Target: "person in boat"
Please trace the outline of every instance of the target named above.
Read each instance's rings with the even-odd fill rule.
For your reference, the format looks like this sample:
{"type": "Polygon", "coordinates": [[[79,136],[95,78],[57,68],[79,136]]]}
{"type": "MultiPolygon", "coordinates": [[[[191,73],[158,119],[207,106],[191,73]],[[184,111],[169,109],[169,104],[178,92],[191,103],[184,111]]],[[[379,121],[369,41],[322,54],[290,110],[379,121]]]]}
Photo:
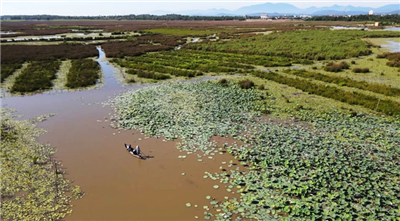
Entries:
{"type": "Polygon", "coordinates": [[[140,156],[141,156],[141,151],[139,146],[136,146],[135,151],[134,149],[133,154],[140,156]]]}
{"type": "Polygon", "coordinates": [[[131,144],[127,145],[125,144],[126,149],[127,149],[132,155],[134,151],[131,144]]]}
{"type": "Polygon", "coordinates": [[[131,144],[129,144],[129,148],[128,151],[132,154],[134,154],[135,150],[134,152],[134,149],[133,149],[131,144]]]}

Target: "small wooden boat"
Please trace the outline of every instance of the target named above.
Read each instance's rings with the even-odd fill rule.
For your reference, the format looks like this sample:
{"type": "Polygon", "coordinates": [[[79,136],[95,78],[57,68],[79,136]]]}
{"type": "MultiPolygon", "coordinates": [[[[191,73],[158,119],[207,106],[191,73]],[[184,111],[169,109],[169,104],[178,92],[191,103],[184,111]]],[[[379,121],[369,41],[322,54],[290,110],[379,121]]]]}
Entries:
{"type": "Polygon", "coordinates": [[[133,156],[140,159],[144,159],[144,157],[140,155],[134,154],[133,151],[129,151],[129,149],[127,145],[125,143],[124,145],[126,150],[133,156]]]}
{"type": "Polygon", "coordinates": [[[133,156],[139,158],[140,159],[144,159],[143,156],[134,154],[133,152],[130,152],[133,156]]]}

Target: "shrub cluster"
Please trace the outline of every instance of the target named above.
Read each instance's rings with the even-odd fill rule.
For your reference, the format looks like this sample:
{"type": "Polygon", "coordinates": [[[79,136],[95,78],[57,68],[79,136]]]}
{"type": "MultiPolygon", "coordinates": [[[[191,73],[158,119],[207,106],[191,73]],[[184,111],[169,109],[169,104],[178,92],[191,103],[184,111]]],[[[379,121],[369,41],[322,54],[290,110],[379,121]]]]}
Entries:
{"type": "Polygon", "coordinates": [[[180,69],[172,67],[169,67],[161,65],[156,65],[145,63],[141,63],[137,64],[133,62],[125,61],[118,59],[113,59],[112,61],[123,67],[126,67],[135,70],[128,70],[128,73],[136,74],[139,70],[145,71],[152,72],[164,73],[179,77],[179,76],[184,77],[191,77],[200,76],[204,74],[201,72],[189,70],[180,69]]]}
{"type": "Polygon", "coordinates": [[[387,66],[394,67],[400,67],[400,60],[396,60],[398,61],[389,61],[385,64],[387,64],[387,66]]]}
{"type": "Polygon", "coordinates": [[[400,69],[400,52],[391,53],[387,52],[385,52],[385,53],[377,55],[377,58],[385,58],[389,60],[386,64],[391,67],[399,67],[400,69]]]}
{"type": "Polygon", "coordinates": [[[218,81],[221,85],[226,86],[228,85],[228,83],[227,79],[223,78],[218,81]]]}
{"type": "Polygon", "coordinates": [[[373,92],[383,94],[387,96],[400,96],[400,89],[398,88],[392,88],[392,87],[381,84],[371,83],[364,81],[357,81],[350,78],[337,76],[331,76],[313,72],[308,72],[305,70],[293,70],[289,69],[284,71],[286,73],[295,75],[301,77],[307,78],[311,78],[316,80],[323,81],[329,83],[333,83],[342,86],[352,87],[364,90],[372,91],[373,92]]]}
{"type": "Polygon", "coordinates": [[[151,72],[144,71],[140,70],[137,71],[137,76],[143,78],[145,78],[157,80],[161,80],[170,79],[170,76],[165,74],[158,74],[151,72]]]}
{"type": "Polygon", "coordinates": [[[97,62],[90,59],[81,59],[77,60],[72,60],[72,65],[67,75],[67,80],[66,87],[73,88],[86,87],[91,85],[95,85],[97,81],[99,78],[99,72],[100,68],[98,63],[97,62]]]}
{"type": "Polygon", "coordinates": [[[127,69],[127,73],[133,75],[137,75],[138,77],[152,79],[157,80],[161,80],[170,79],[170,76],[165,74],[157,74],[153,72],[140,70],[133,69],[129,69],[128,71],[127,69]]]}
{"type": "Polygon", "coordinates": [[[387,52],[384,52],[386,53],[379,54],[375,57],[378,58],[380,59],[381,58],[387,58],[387,56],[391,53],[387,52]]]}
{"type": "Polygon", "coordinates": [[[135,42],[127,41],[125,42],[111,42],[105,43],[101,45],[102,48],[105,52],[108,57],[121,58],[125,57],[126,56],[138,56],[143,54],[147,52],[151,52],[165,50],[170,50],[174,48],[172,46],[156,45],[148,45],[140,46],[135,42]]]}
{"type": "Polygon", "coordinates": [[[254,87],[255,86],[254,82],[248,79],[243,80],[239,81],[239,86],[243,89],[249,89],[254,87]]]}
{"type": "Polygon", "coordinates": [[[115,42],[110,42],[102,43],[102,47],[106,53],[108,57],[121,58],[128,56],[138,56],[143,54],[147,52],[161,51],[166,50],[170,50],[177,46],[183,42],[183,36],[173,36],[151,35],[145,35],[141,36],[135,37],[136,40],[131,41],[115,42]]]}
{"type": "Polygon", "coordinates": [[[255,71],[251,73],[254,75],[261,78],[270,80],[296,88],[308,93],[313,94],[319,95],[324,97],[329,98],[343,102],[353,105],[358,105],[390,115],[400,115],[400,104],[396,102],[386,99],[382,100],[375,97],[370,96],[354,92],[347,92],[338,88],[313,83],[309,81],[296,78],[292,78],[283,76],[272,72],[265,72],[255,71]]]}
{"type": "Polygon", "coordinates": [[[368,73],[369,72],[369,68],[363,68],[355,67],[357,68],[354,68],[353,67],[352,72],[357,73],[368,73]]]}
{"type": "Polygon", "coordinates": [[[339,72],[343,70],[344,69],[349,69],[349,64],[343,61],[339,63],[334,63],[332,62],[328,63],[324,69],[325,71],[332,72],[339,72]]]}
{"type": "Polygon", "coordinates": [[[25,61],[50,60],[61,59],[77,59],[97,56],[98,52],[94,45],[72,45],[64,44],[62,45],[5,45],[1,45],[1,63],[21,63],[25,61]]]}
{"type": "Polygon", "coordinates": [[[110,34],[112,35],[121,35],[125,34],[125,32],[121,32],[115,31],[110,34]]]}
{"type": "Polygon", "coordinates": [[[136,37],[138,44],[153,44],[157,43],[162,45],[173,46],[177,46],[185,42],[186,40],[183,38],[186,36],[168,36],[162,35],[152,34],[150,35],[144,35],[136,37]]]}
{"type": "Polygon", "coordinates": [[[26,69],[23,70],[21,74],[17,77],[15,82],[11,89],[11,92],[31,92],[39,90],[45,90],[50,89],[53,85],[52,80],[56,78],[56,74],[62,62],[58,61],[37,61],[35,62],[31,62],[26,69]]]}

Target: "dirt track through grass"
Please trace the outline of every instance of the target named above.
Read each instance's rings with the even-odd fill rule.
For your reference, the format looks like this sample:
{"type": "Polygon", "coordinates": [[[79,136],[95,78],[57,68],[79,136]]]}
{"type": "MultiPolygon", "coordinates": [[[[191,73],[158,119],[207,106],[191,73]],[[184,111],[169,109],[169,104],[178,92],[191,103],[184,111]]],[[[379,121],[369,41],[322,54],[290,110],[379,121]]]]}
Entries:
{"type": "Polygon", "coordinates": [[[54,80],[53,81],[54,87],[53,85],[53,90],[61,90],[66,89],[65,86],[65,85],[67,81],[67,74],[71,66],[71,61],[69,60],[65,61],[62,61],[60,68],[56,75],[56,79],[54,80]]]}
{"type": "Polygon", "coordinates": [[[11,89],[15,82],[17,77],[20,75],[21,75],[22,71],[26,69],[29,63],[27,62],[26,62],[21,66],[23,67],[17,70],[10,76],[1,84],[1,88],[3,91],[7,91],[11,90],[11,89]]]}

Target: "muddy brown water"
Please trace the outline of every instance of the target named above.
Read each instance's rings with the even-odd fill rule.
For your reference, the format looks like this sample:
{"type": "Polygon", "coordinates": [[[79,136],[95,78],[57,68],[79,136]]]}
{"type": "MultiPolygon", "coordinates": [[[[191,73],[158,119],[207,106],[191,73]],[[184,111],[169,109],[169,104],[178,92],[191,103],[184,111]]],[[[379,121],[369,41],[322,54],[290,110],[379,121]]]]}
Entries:
{"type": "MultiPolygon", "coordinates": [[[[26,119],[44,114],[56,113],[56,115],[37,125],[48,132],[39,137],[39,142],[49,143],[57,149],[56,159],[62,162],[67,177],[84,190],[85,196],[81,199],[72,201],[74,212],[63,220],[195,220],[195,215],[202,219],[204,211],[203,206],[210,206],[209,201],[205,197],[209,195],[218,199],[222,200],[224,196],[232,197],[234,193],[229,193],[225,190],[224,185],[212,180],[203,178],[205,172],[218,172],[222,161],[234,160],[229,154],[217,155],[211,160],[204,156],[202,162],[198,162],[196,154],[188,155],[175,149],[175,141],[164,142],[163,139],[150,138],[146,139],[144,135],[136,131],[123,130],[119,131],[110,127],[111,107],[100,104],[121,92],[140,86],[132,86],[124,87],[114,78],[113,68],[105,61],[99,61],[105,76],[105,85],[99,89],[73,92],[51,92],[29,96],[2,98],[2,107],[13,108],[26,119]],[[123,143],[129,143],[133,146],[140,145],[144,153],[152,158],[145,160],[139,160],[128,153],[124,148],[123,143]],[[178,155],[187,155],[186,159],[178,159],[178,155]],[[217,190],[213,188],[216,183],[222,187],[217,190]],[[185,203],[191,203],[193,207],[187,208],[185,203]]],[[[100,51],[100,58],[104,57],[104,53],[100,51]]]]}

